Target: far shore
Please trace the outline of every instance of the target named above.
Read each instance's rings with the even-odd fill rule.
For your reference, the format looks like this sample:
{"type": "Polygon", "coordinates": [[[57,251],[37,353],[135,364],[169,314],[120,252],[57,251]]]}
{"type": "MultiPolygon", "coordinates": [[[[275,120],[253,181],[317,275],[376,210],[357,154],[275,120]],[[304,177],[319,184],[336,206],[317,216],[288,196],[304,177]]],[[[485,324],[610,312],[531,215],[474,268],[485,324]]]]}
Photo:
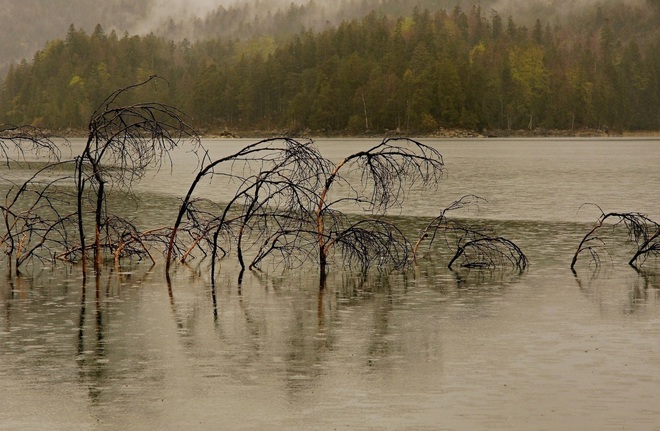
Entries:
{"type": "MultiPolygon", "coordinates": [[[[598,137],[639,137],[660,138],[660,130],[618,131],[604,129],[583,129],[567,130],[538,128],[531,130],[485,130],[479,131],[457,128],[443,128],[430,132],[391,130],[385,130],[380,132],[372,131],[367,131],[360,133],[351,133],[347,131],[307,130],[273,130],[269,131],[257,130],[248,130],[242,131],[225,129],[221,130],[198,130],[199,137],[210,139],[263,139],[279,137],[304,138],[373,138],[396,137],[433,138],[459,139],[492,138],[564,138],[575,137],[579,138],[598,137]]],[[[72,129],[66,129],[58,131],[48,131],[48,135],[72,138],[87,138],[87,131],[72,129]]]]}

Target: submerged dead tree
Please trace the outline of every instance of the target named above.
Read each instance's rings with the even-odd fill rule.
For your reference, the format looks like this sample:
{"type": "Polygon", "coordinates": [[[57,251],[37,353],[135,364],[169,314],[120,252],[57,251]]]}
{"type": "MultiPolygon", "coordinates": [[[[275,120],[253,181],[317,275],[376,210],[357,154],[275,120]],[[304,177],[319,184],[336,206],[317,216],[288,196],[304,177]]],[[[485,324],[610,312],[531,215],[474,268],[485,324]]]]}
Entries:
{"type": "MultiPolygon", "coordinates": [[[[0,130],[0,154],[8,171],[14,168],[18,170],[35,167],[36,171],[23,180],[2,178],[9,187],[4,194],[4,200],[0,205],[3,221],[3,227],[0,242],[9,264],[9,274],[18,273],[20,266],[34,256],[44,257],[35,252],[43,248],[49,249],[57,244],[61,245],[67,241],[67,224],[72,216],[63,212],[61,201],[66,199],[60,192],[53,192],[64,179],[59,171],[64,163],[60,162],[61,151],[57,144],[43,131],[31,126],[1,125],[0,130]]],[[[68,144],[63,140],[62,145],[68,144]]]]}
{"type": "Polygon", "coordinates": [[[632,256],[627,263],[638,271],[647,259],[653,257],[660,258],[660,225],[642,213],[634,212],[626,212],[620,213],[616,212],[604,213],[601,209],[601,215],[592,228],[583,238],[578,246],[571,262],[570,268],[574,272],[580,254],[586,253],[591,257],[591,261],[598,267],[601,262],[600,253],[606,251],[606,243],[600,232],[605,228],[615,229],[623,228],[627,235],[627,242],[632,245],[632,256]]]}
{"type": "Polygon", "coordinates": [[[192,183],[183,201],[171,234],[167,254],[168,271],[175,253],[188,250],[178,258],[186,259],[192,247],[210,247],[213,274],[222,236],[227,251],[232,246],[242,270],[258,268],[266,258],[275,256],[289,268],[313,259],[317,260],[322,280],[326,275],[329,256],[336,251],[347,266],[358,266],[362,271],[374,267],[402,267],[410,262],[410,244],[401,231],[391,222],[383,218],[387,210],[401,205],[409,187],[436,187],[442,175],[443,161],[439,151],[410,139],[386,139],[369,149],[352,154],[337,163],[325,159],[310,141],[302,143],[288,138],[273,138],[252,144],[231,155],[212,161],[206,155],[202,168],[192,183]],[[215,217],[193,211],[197,186],[203,178],[224,178],[227,184],[234,184],[236,190],[215,217]],[[369,217],[347,212],[345,206],[357,206],[361,212],[369,212],[369,217]],[[179,236],[182,226],[186,233],[196,232],[199,237],[179,236]],[[188,247],[180,245],[185,239],[192,242],[188,247]],[[189,223],[197,224],[192,230],[189,223]]]}
{"type": "Polygon", "coordinates": [[[171,152],[185,141],[190,140],[198,143],[198,138],[193,130],[186,122],[182,112],[171,106],[156,102],[121,105],[117,102],[121,96],[136,88],[161,79],[153,76],[142,82],[117,90],[102,102],[93,114],[89,124],[89,131],[86,144],[81,155],[76,158],[76,180],[79,236],[80,242],[79,248],[84,267],[87,248],[85,218],[85,207],[89,203],[93,217],[94,242],[93,246],[95,269],[99,270],[101,263],[101,252],[104,247],[116,248],[125,241],[120,236],[112,236],[111,232],[125,232],[129,222],[116,216],[110,217],[107,205],[108,189],[116,189],[130,193],[133,185],[143,177],[149,168],[160,169],[163,163],[167,162],[171,163],[171,152]],[[102,246],[102,233],[105,229],[107,242],[102,246]]]}
{"type": "Polygon", "coordinates": [[[260,141],[247,146],[233,154],[211,161],[207,153],[203,160],[203,165],[193,181],[181,205],[169,239],[166,262],[168,272],[176,250],[186,250],[179,258],[183,260],[188,257],[192,248],[196,248],[212,255],[212,275],[215,271],[215,264],[220,248],[219,240],[222,235],[228,244],[233,244],[241,269],[257,267],[266,256],[278,253],[287,266],[293,266],[295,261],[306,261],[306,238],[312,233],[313,207],[317,199],[317,191],[323,183],[329,163],[310,142],[300,142],[287,138],[274,138],[260,141]],[[216,215],[208,213],[209,204],[199,211],[195,205],[197,201],[194,197],[197,187],[203,178],[223,180],[226,185],[234,185],[236,190],[216,215]],[[179,232],[186,221],[185,232],[195,232],[194,236],[188,236],[189,246],[182,246],[179,232]],[[251,250],[251,263],[246,262],[245,250],[251,250]]]}
{"type": "Polygon", "coordinates": [[[428,240],[429,248],[437,239],[441,239],[452,254],[447,265],[450,270],[456,264],[463,268],[474,269],[493,269],[504,266],[509,266],[519,271],[524,271],[528,264],[527,257],[519,247],[511,240],[494,234],[483,229],[478,229],[463,221],[451,219],[446,216],[449,212],[476,207],[487,200],[474,195],[466,195],[455,201],[446,208],[423,229],[419,238],[413,248],[413,255],[416,261],[422,242],[428,240]]]}
{"type": "Polygon", "coordinates": [[[146,244],[150,242],[163,242],[162,237],[168,237],[169,229],[155,229],[142,234],[126,219],[114,214],[108,206],[108,191],[113,190],[132,196],[132,186],[145,175],[148,169],[159,170],[164,163],[171,162],[171,152],[188,139],[198,144],[199,139],[178,109],[165,104],[155,102],[120,105],[120,99],[130,91],[148,84],[158,82],[160,78],[153,76],[142,82],[116,90],[101,103],[90,119],[87,141],[81,154],[69,161],[60,161],[60,148],[44,133],[32,127],[0,126],[0,153],[8,167],[15,165],[30,168],[34,162],[37,170],[24,181],[7,181],[10,186],[2,206],[4,229],[1,240],[6,252],[17,268],[30,257],[60,259],[72,262],[82,261],[85,273],[87,250],[93,250],[95,270],[100,270],[102,253],[106,253],[116,262],[123,256],[151,257],[146,244]],[[88,244],[87,229],[94,231],[92,244],[88,244]]]}
{"type": "Polygon", "coordinates": [[[16,267],[33,256],[81,262],[84,276],[89,253],[93,253],[94,268],[98,275],[104,259],[118,264],[126,255],[155,260],[150,248],[157,245],[165,251],[167,275],[174,260],[184,262],[198,255],[210,256],[212,283],[219,260],[234,255],[240,267],[239,282],[245,270],[261,270],[266,263],[292,268],[311,262],[317,265],[323,288],[330,265],[337,262],[364,272],[373,269],[403,269],[415,261],[421,241],[442,236],[455,252],[448,266],[491,268],[506,263],[523,270],[528,262],[520,249],[512,241],[480,231],[447,218],[445,213],[470,205],[480,199],[464,197],[445,210],[424,229],[424,234],[414,246],[392,216],[392,210],[401,209],[408,194],[437,189],[444,173],[443,157],[437,149],[408,138],[389,138],[335,162],[325,158],[311,140],[302,142],[288,138],[272,138],[250,144],[230,155],[213,160],[178,109],[156,102],[123,105],[119,102],[133,89],[158,82],[154,75],[143,82],[114,91],[93,113],[83,151],[70,161],[60,161],[56,148],[31,129],[6,131],[9,144],[2,143],[0,150],[8,161],[10,152],[25,149],[57,155],[23,182],[13,182],[2,207],[6,234],[1,238],[16,267]],[[200,167],[181,203],[174,225],[143,230],[111,209],[110,193],[133,198],[132,187],[150,171],[158,171],[165,164],[172,164],[172,152],[186,141],[193,141],[200,167]],[[200,183],[210,185],[210,196],[203,196],[200,183]],[[39,250],[47,250],[43,256],[36,256],[39,250]]]}
{"type": "Polygon", "coordinates": [[[388,209],[402,206],[407,191],[416,185],[425,188],[436,188],[443,174],[444,162],[438,150],[407,138],[389,138],[368,149],[348,156],[336,164],[328,176],[320,193],[317,209],[317,238],[320,274],[322,281],[326,276],[329,256],[333,248],[338,247],[349,264],[354,261],[364,270],[375,262],[383,266],[401,267],[409,263],[410,244],[395,226],[380,219],[349,221],[342,212],[333,209],[337,206],[348,202],[362,207],[363,211],[379,216],[384,215],[388,209]],[[333,185],[342,181],[350,190],[349,195],[343,194],[330,198],[333,185]],[[351,175],[359,180],[354,185],[347,179],[351,175]]]}
{"type": "Polygon", "coordinates": [[[0,206],[3,214],[4,232],[0,240],[10,261],[14,261],[14,268],[17,273],[21,265],[34,257],[42,261],[53,257],[63,249],[67,249],[72,243],[72,228],[76,223],[76,212],[73,204],[74,196],[66,186],[70,181],[70,177],[57,172],[61,168],[71,167],[71,161],[46,165],[34,173],[30,178],[19,184],[13,183],[5,195],[4,204],[0,206]]]}

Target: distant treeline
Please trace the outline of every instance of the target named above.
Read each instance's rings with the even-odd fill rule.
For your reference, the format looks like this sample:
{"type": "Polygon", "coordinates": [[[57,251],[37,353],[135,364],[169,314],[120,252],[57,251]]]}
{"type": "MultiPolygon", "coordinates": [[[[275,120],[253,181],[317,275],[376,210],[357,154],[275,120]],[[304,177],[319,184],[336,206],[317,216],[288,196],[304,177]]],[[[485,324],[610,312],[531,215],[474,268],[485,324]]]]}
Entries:
{"type": "Polygon", "coordinates": [[[190,115],[192,125],[203,130],[303,130],[358,133],[399,129],[404,132],[428,132],[439,128],[502,129],[546,128],[551,129],[603,128],[626,130],[660,130],[660,32],[655,25],[642,39],[625,32],[632,26],[657,22],[657,13],[620,6],[616,8],[600,8],[581,24],[577,16],[572,27],[553,27],[539,19],[530,28],[479,7],[432,12],[416,9],[409,17],[395,18],[374,12],[359,20],[348,21],[320,32],[304,30],[285,40],[265,35],[246,40],[173,41],[153,34],[143,36],[107,34],[100,25],[90,34],[71,25],[65,39],[51,41],[29,61],[11,67],[0,92],[0,123],[29,124],[53,129],[84,128],[92,111],[114,90],[158,73],[170,83],[136,90],[135,101],[160,101],[176,106],[190,115]]]}

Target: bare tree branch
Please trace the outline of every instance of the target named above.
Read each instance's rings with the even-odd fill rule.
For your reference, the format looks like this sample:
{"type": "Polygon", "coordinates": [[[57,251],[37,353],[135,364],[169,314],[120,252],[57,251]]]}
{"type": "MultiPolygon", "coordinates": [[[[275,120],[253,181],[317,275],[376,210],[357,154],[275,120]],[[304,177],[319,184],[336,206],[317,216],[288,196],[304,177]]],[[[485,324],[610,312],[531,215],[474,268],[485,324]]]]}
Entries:
{"type": "MultiPolygon", "coordinates": [[[[18,162],[26,160],[26,154],[29,154],[50,160],[60,160],[61,156],[61,151],[57,144],[43,131],[35,127],[26,125],[19,126],[4,124],[0,126],[0,155],[4,160],[5,164],[9,167],[11,162],[18,162]]],[[[62,141],[62,145],[68,145],[67,141],[62,141]]]]}
{"type": "Polygon", "coordinates": [[[451,269],[457,262],[462,268],[492,269],[509,266],[523,272],[528,264],[527,257],[519,247],[511,240],[495,235],[482,229],[476,229],[465,222],[448,218],[447,213],[472,208],[488,201],[475,195],[466,195],[455,201],[446,208],[421,231],[420,236],[413,248],[413,260],[417,260],[420,245],[424,240],[428,240],[430,248],[440,234],[445,245],[453,254],[447,266],[451,269]]]}
{"type": "Polygon", "coordinates": [[[601,261],[599,252],[606,251],[604,239],[598,234],[601,229],[607,226],[607,222],[613,222],[610,226],[614,229],[622,226],[628,234],[628,243],[633,245],[634,250],[628,264],[637,270],[649,257],[660,257],[660,225],[642,213],[634,212],[619,213],[615,212],[605,213],[598,207],[601,213],[593,228],[585,235],[579,244],[572,259],[570,267],[574,273],[579,255],[585,252],[589,254],[593,263],[598,267],[601,261]]]}
{"type": "MultiPolygon", "coordinates": [[[[336,202],[327,202],[328,193],[336,181],[341,178],[339,171],[357,169],[361,171],[361,182],[362,190],[353,189],[357,195],[348,199],[365,206],[366,210],[382,214],[389,208],[402,205],[406,191],[416,183],[424,187],[437,187],[442,176],[444,167],[442,156],[437,150],[411,139],[403,138],[388,138],[372,148],[349,155],[337,164],[327,177],[317,205],[317,237],[321,278],[325,278],[329,246],[335,242],[333,233],[326,233],[326,219],[332,216],[331,208],[336,202]]],[[[341,232],[335,233],[340,236],[341,232]]]]}
{"type": "Polygon", "coordinates": [[[88,185],[95,191],[96,201],[94,205],[95,227],[94,241],[95,267],[98,272],[100,265],[101,242],[100,237],[103,227],[103,215],[106,210],[107,193],[106,186],[116,186],[130,192],[132,185],[143,177],[148,168],[160,169],[165,161],[172,163],[171,152],[186,140],[191,140],[199,147],[199,138],[192,128],[186,123],[184,115],[178,109],[159,103],[143,103],[126,106],[117,105],[117,100],[127,92],[161,78],[153,75],[143,82],[120,89],[112,93],[97,109],[90,120],[88,139],[82,154],[77,160],[77,185],[79,194],[78,205],[79,224],[82,258],[85,262],[85,237],[81,196],[88,185]]]}

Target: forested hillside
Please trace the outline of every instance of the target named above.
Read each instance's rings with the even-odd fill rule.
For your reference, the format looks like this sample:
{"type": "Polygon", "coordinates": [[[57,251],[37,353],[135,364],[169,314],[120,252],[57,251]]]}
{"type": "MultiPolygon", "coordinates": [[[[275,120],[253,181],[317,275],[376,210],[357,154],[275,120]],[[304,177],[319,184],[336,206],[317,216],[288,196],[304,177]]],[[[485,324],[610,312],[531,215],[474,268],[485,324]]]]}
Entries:
{"type": "Polygon", "coordinates": [[[4,0],[0,3],[0,15],[2,22],[0,29],[0,71],[6,73],[8,65],[12,62],[16,62],[25,57],[30,58],[35,51],[41,48],[46,41],[63,37],[68,26],[72,23],[85,27],[87,23],[91,23],[90,31],[96,23],[100,23],[109,28],[117,28],[122,27],[126,30],[134,28],[137,22],[143,19],[147,11],[150,0],[135,2],[131,2],[123,0],[22,0],[18,1],[4,0]]]}
{"type": "MultiPolygon", "coordinates": [[[[444,126],[475,129],[592,128],[630,130],[660,130],[660,35],[657,6],[652,1],[638,6],[620,2],[609,2],[552,24],[544,18],[506,16],[480,7],[433,10],[417,8],[405,16],[396,16],[395,2],[379,1],[381,7],[360,19],[346,20],[336,26],[327,21],[322,30],[286,28],[280,32],[265,32],[265,26],[248,38],[227,37],[179,39],[153,33],[144,36],[106,32],[100,24],[91,33],[71,25],[64,39],[51,41],[27,61],[11,66],[0,92],[0,123],[31,124],[54,129],[84,128],[89,115],[109,92],[157,73],[170,83],[142,90],[135,97],[173,104],[191,115],[191,123],[202,130],[307,130],[331,133],[381,132],[398,129],[404,132],[429,132],[444,126]]],[[[198,26],[199,31],[216,28],[227,15],[209,14],[198,26]]],[[[311,3],[286,9],[289,14],[315,6],[311,3]]],[[[269,17],[269,23],[287,22],[284,15],[269,17]]],[[[180,23],[170,21],[170,34],[177,34],[180,23]]]]}
{"type": "MultiPolygon", "coordinates": [[[[186,38],[192,41],[214,38],[237,39],[241,40],[267,35],[279,39],[295,34],[303,28],[317,31],[335,25],[346,19],[360,19],[376,8],[387,14],[398,16],[410,14],[415,6],[432,9],[450,8],[458,4],[468,8],[473,0],[227,0],[102,0],[24,0],[16,1],[2,0],[0,4],[0,14],[3,24],[0,28],[0,72],[4,76],[10,63],[17,63],[24,58],[29,58],[49,40],[63,38],[69,25],[74,24],[76,28],[91,32],[98,23],[109,32],[115,30],[118,34],[145,35],[150,33],[177,41],[186,38]]],[[[524,5],[536,4],[539,0],[525,0],[524,5]]],[[[495,4],[500,0],[482,0],[489,4],[495,4]]],[[[625,0],[629,2],[646,0],[625,0]]]]}

